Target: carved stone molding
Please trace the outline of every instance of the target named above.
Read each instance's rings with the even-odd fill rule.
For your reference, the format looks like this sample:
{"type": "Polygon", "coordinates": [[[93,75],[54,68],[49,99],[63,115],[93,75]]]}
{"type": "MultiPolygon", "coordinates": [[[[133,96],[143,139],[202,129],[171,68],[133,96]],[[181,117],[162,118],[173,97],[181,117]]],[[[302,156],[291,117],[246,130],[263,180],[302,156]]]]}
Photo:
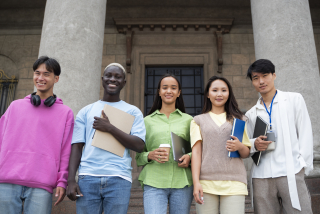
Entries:
{"type": "Polygon", "coordinates": [[[217,45],[218,69],[218,73],[222,73],[222,67],[223,63],[222,54],[222,46],[223,34],[230,32],[234,19],[195,19],[179,18],[181,19],[173,18],[154,18],[144,19],[138,18],[134,19],[120,18],[114,18],[114,22],[117,29],[119,33],[126,34],[127,40],[126,39],[127,49],[126,64],[128,73],[131,73],[131,61],[132,41],[134,30],[139,31],[144,31],[144,29],[149,28],[151,32],[157,28],[163,31],[176,31],[179,27],[185,31],[189,30],[198,31],[202,28],[208,31],[212,28],[216,38],[217,45]]]}
{"type": "Polygon", "coordinates": [[[126,60],[127,72],[130,73],[131,73],[131,58],[132,46],[132,42],[134,33],[135,32],[130,29],[129,28],[126,32],[126,60]]]}
{"type": "Polygon", "coordinates": [[[222,67],[223,63],[222,54],[222,45],[223,35],[223,31],[219,30],[214,32],[216,36],[217,43],[217,47],[218,63],[218,73],[222,73],[222,67]]]}
{"type": "Polygon", "coordinates": [[[141,18],[135,18],[131,19],[125,18],[114,18],[114,22],[116,26],[119,33],[125,33],[129,29],[136,28],[142,31],[146,28],[148,28],[153,31],[155,28],[159,28],[163,30],[170,29],[174,31],[178,28],[183,28],[184,30],[193,29],[197,31],[201,28],[205,28],[208,32],[212,28],[217,28],[224,29],[225,33],[229,32],[233,23],[233,19],[206,19],[200,18],[196,19],[182,18],[147,18],[149,19],[141,18]]]}
{"type": "Polygon", "coordinates": [[[223,63],[222,52],[223,34],[231,32],[230,31],[230,29],[226,29],[221,26],[218,26],[217,30],[215,32],[214,30],[215,37],[216,35],[217,46],[218,62],[218,73],[222,73],[222,67],[223,63]]]}

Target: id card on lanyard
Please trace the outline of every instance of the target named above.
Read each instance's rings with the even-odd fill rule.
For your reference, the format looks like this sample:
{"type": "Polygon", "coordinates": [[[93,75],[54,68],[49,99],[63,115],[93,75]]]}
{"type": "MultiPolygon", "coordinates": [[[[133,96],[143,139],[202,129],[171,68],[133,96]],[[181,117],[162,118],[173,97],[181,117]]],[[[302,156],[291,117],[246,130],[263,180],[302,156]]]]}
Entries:
{"type": "Polygon", "coordinates": [[[277,131],[273,129],[274,127],[272,125],[272,121],[271,117],[273,104],[275,98],[277,94],[277,90],[274,96],[270,105],[270,112],[269,112],[267,107],[264,101],[263,102],[263,97],[262,99],[264,106],[269,116],[269,125],[267,133],[268,137],[268,141],[269,139],[275,139],[273,140],[274,142],[276,138],[276,134],[275,131],[277,131]],[[270,135],[270,138],[269,137],[270,135]]]}

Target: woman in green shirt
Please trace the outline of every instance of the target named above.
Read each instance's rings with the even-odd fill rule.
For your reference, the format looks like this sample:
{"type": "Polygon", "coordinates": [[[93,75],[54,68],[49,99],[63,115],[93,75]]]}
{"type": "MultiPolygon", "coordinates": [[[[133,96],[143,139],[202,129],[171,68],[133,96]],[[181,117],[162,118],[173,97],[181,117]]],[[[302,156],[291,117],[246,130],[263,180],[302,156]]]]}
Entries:
{"type": "Polygon", "coordinates": [[[160,144],[170,144],[172,149],[171,132],[172,132],[190,142],[190,124],[192,117],[185,113],[185,109],[182,95],[180,82],[174,75],[166,74],[159,82],[156,96],[152,107],[148,114],[144,119],[146,128],[146,144],[143,152],[136,155],[137,166],[145,166],[139,176],[139,180],[144,190],[144,212],[150,214],[160,214],[167,213],[167,206],[169,201],[169,214],[186,214],[190,212],[190,208],[193,196],[192,177],[191,170],[189,166],[192,153],[184,155],[179,159],[181,163],[174,161],[171,148],[169,155],[164,148],[159,148],[160,144]],[[163,161],[163,160],[169,156],[169,161],[163,161]]]}

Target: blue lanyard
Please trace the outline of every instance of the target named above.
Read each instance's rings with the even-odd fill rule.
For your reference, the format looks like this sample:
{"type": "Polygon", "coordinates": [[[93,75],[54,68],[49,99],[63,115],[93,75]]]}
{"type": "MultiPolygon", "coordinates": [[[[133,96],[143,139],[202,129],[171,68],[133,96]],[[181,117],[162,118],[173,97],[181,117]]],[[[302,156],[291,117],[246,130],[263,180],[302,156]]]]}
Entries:
{"type": "Polygon", "coordinates": [[[275,96],[277,95],[277,90],[272,100],[270,108],[270,112],[269,112],[265,103],[263,100],[263,97],[262,100],[264,105],[267,112],[269,116],[270,124],[270,130],[272,130],[271,119],[272,108],[275,96]]]}

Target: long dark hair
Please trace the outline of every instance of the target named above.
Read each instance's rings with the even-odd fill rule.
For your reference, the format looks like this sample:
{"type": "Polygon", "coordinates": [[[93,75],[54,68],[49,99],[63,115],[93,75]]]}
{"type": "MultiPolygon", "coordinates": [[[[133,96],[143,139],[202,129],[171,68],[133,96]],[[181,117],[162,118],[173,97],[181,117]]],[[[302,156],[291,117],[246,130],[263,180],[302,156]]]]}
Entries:
{"type": "Polygon", "coordinates": [[[161,109],[162,105],[162,100],[160,96],[159,95],[160,88],[161,86],[161,82],[164,78],[169,77],[173,77],[178,83],[179,90],[181,91],[179,97],[177,97],[175,104],[175,108],[180,110],[181,112],[185,113],[185,108],[182,93],[181,89],[181,85],[179,81],[176,77],[176,76],[170,73],[167,73],[161,78],[158,84],[157,91],[153,104],[153,105],[148,113],[148,115],[152,114],[154,111],[159,110],[161,109]]]}
{"type": "Polygon", "coordinates": [[[204,106],[202,110],[202,113],[206,113],[212,110],[212,104],[209,98],[208,99],[209,90],[211,86],[211,85],[214,81],[219,80],[223,81],[227,84],[229,91],[229,96],[227,101],[225,104],[225,109],[228,121],[232,121],[234,117],[242,120],[243,114],[239,109],[238,106],[238,104],[233,93],[233,91],[231,85],[227,79],[223,77],[213,76],[209,79],[209,80],[206,86],[204,96],[204,106]]]}

